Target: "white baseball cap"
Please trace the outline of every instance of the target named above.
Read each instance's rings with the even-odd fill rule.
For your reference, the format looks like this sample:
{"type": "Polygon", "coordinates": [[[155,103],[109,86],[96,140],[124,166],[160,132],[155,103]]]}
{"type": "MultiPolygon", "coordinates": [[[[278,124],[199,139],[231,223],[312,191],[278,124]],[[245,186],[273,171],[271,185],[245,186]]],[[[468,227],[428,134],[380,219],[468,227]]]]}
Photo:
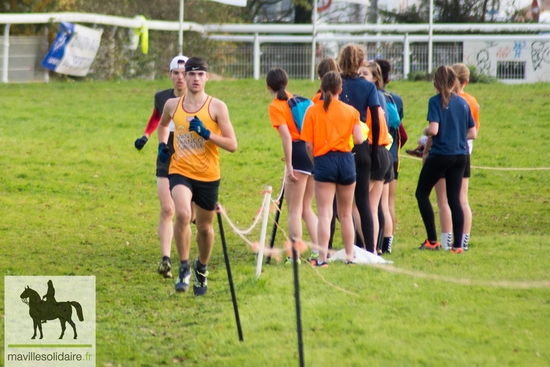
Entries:
{"type": "Polygon", "coordinates": [[[183,63],[184,64],[187,62],[188,58],[188,57],[181,55],[174,57],[170,63],[170,71],[172,71],[174,69],[180,68],[184,68],[184,65],[180,66],[179,64],[183,63]]]}

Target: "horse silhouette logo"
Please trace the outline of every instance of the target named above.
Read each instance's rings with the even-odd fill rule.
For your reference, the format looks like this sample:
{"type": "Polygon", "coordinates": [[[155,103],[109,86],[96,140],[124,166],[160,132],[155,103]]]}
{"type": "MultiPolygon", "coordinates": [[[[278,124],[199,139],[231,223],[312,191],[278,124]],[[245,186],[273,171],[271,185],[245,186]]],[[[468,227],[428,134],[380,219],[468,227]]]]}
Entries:
{"type": "Polygon", "coordinates": [[[84,319],[81,304],[75,301],[57,302],[55,296],[55,289],[52,281],[49,279],[47,293],[42,297],[34,290],[27,285],[25,289],[20,295],[21,301],[29,306],[29,314],[33,321],[34,333],[31,339],[35,339],[37,334],[37,327],[40,333],[40,339],[43,339],[42,324],[50,320],[59,319],[61,326],[61,334],[58,339],[63,339],[66,328],[67,321],[73,329],[74,335],[74,339],[77,339],[76,325],[72,320],[72,306],[76,309],[78,319],[82,322],[84,319]]]}

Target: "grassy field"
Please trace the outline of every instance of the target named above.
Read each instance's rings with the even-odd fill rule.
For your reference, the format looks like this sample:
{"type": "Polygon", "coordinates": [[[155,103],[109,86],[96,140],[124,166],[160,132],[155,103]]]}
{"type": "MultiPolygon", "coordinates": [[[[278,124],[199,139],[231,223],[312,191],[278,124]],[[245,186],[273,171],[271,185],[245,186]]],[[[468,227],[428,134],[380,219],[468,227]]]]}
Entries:
{"type": "MultiPolygon", "coordinates": [[[[298,359],[291,268],[282,264],[267,265],[258,282],[255,278],[255,254],[225,225],[244,338],[242,344],[238,340],[221,245],[218,234],[210,267],[209,289],[206,298],[174,293],[173,282],[155,274],[160,254],[156,230],[158,211],[155,178],[156,133],[140,153],[132,145],[140,137],[152,109],[154,93],[171,85],[168,80],[0,85],[0,216],[1,271],[5,275],[95,275],[97,287],[97,366],[298,366],[298,359]]],[[[518,85],[470,85],[468,89],[481,104],[481,127],[472,158],[470,200],[474,216],[470,251],[463,256],[415,250],[426,237],[414,195],[421,161],[403,157],[397,196],[398,225],[389,269],[338,264],[319,270],[300,265],[305,365],[328,366],[550,366],[550,170],[539,170],[550,166],[547,145],[550,140],[550,84],[518,85]]],[[[241,80],[208,82],[207,92],[227,102],[240,146],[234,154],[222,152],[222,185],[219,199],[231,219],[242,228],[249,227],[262,201],[261,191],[269,184],[278,192],[284,168],[280,140],[266,115],[270,97],[262,81],[241,80]]],[[[430,83],[392,82],[387,89],[403,96],[409,141],[404,148],[413,149],[426,119],[428,98],[434,93],[430,83]]],[[[289,90],[310,97],[317,89],[317,82],[292,81],[289,90]]],[[[43,328],[57,335],[59,323],[50,321],[43,328]]],[[[4,305],[0,302],[0,334],[4,336],[4,305]]],[[[248,238],[258,240],[260,231],[257,227],[248,238]]],[[[283,237],[279,231],[277,245],[282,246],[283,237]]],[[[5,360],[2,343],[0,364],[5,360]]],[[[4,298],[4,283],[2,279],[0,292],[4,298]]],[[[198,252],[193,244],[192,257],[198,252]]]]}

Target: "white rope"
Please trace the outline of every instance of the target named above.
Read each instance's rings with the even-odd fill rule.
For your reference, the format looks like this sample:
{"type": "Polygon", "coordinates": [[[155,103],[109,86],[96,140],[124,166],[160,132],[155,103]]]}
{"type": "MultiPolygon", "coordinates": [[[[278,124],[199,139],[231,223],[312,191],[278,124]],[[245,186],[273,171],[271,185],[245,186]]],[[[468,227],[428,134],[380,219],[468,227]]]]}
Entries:
{"type": "MultiPolygon", "coordinates": [[[[486,170],[505,171],[541,171],[550,170],[550,167],[533,167],[529,168],[513,167],[497,167],[475,166],[471,166],[471,168],[486,170]]],[[[409,159],[421,161],[421,158],[400,154],[400,157],[408,158],[409,159]]]]}
{"type": "Polygon", "coordinates": [[[257,211],[252,224],[250,227],[244,230],[238,228],[229,218],[226,213],[221,204],[218,203],[221,212],[227,220],[230,225],[234,231],[236,233],[240,235],[246,235],[250,233],[258,223],[261,217],[261,215],[264,209],[265,204],[265,200],[262,200],[262,205],[258,211],[257,211]]]}
{"type": "Polygon", "coordinates": [[[388,266],[381,264],[365,264],[388,272],[402,274],[414,277],[447,282],[464,285],[471,285],[488,287],[501,288],[522,289],[545,288],[550,287],[550,280],[536,281],[513,281],[503,280],[499,281],[481,280],[462,278],[455,278],[447,276],[434,275],[412,270],[402,269],[392,266],[388,266]]]}

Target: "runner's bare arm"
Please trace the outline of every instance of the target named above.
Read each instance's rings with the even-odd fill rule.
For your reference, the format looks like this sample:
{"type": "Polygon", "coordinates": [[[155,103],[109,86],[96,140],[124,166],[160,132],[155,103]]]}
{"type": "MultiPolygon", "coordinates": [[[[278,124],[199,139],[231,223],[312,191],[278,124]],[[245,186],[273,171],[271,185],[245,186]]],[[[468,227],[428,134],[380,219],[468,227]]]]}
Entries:
{"type": "Polygon", "coordinates": [[[212,132],[209,138],[209,140],[221,148],[230,152],[236,151],[238,145],[234,130],[230,120],[228,109],[225,103],[218,99],[214,98],[212,101],[211,108],[213,118],[217,122],[220,129],[221,135],[218,135],[212,132]]]}
{"type": "Polygon", "coordinates": [[[169,135],[169,124],[176,109],[179,99],[180,98],[173,98],[168,100],[165,104],[158,128],[158,135],[159,143],[167,143],[169,135]]]}

